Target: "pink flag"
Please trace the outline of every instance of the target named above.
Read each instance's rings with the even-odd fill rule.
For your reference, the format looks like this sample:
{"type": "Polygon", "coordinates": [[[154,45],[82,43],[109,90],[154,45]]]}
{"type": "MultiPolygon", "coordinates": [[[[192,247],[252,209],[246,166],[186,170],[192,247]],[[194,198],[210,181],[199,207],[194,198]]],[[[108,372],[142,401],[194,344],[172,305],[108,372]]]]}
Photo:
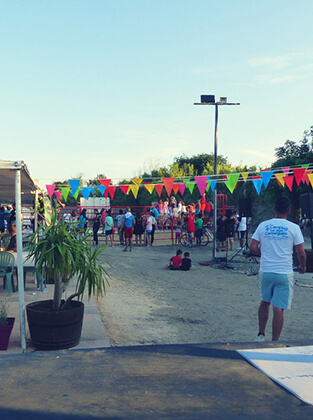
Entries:
{"type": "Polygon", "coordinates": [[[196,181],[201,197],[204,194],[207,186],[207,175],[203,176],[195,176],[195,181],[196,181]]]}
{"type": "Polygon", "coordinates": [[[55,189],[55,185],[46,185],[46,187],[49,197],[51,198],[53,194],[55,189]]]}

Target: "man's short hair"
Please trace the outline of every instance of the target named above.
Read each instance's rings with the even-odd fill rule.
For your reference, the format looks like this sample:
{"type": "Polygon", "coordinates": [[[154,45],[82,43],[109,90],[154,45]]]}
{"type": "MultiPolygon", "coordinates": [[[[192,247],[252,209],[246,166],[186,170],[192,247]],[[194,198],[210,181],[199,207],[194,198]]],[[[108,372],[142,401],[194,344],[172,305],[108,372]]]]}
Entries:
{"type": "Polygon", "coordinates": [[[278,214],[282,214],[284,215],[288,214],[288,213],[290,209],[290,202],[288,198],[284,197],[280,197],[276,200],[274,209],[278,214]]]}
{"type": "Polygon", "coordinates": [[[127,207],[126,210],[126,212],[131,212],[131,211],[130,207],[127,207]]]}

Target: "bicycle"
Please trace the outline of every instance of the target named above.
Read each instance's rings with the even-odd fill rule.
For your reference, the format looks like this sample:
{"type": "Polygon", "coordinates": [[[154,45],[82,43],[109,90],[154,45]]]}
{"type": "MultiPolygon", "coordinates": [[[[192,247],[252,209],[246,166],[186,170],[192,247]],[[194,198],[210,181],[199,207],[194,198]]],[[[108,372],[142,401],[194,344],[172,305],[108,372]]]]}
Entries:
{"type": "MultiPolygon", "coordinates": [[[[203,231],[202,237],[201,235],[200,242],[201,246],[207,246],[210,240],[210,237],[213,241],[212,235],[211,237],[210,230],[208,233],[205,228],[203,231]]],[[[191,243],[189,243],[188,234],[187,232],[186,232],[182,234],[179,240],[180,244],[183,246],[195,246],[191,243]]]]}

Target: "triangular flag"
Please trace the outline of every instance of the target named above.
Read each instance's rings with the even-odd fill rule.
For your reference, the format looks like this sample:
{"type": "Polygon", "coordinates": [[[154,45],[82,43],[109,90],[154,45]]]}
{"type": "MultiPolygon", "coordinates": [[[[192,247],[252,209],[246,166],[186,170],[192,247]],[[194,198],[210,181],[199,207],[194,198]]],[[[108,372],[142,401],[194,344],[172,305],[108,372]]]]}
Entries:
{"type": "Polygon", "coordinates": [[[294,176],[297,186],[299,186],[304,174],[306,170],[306,168],[304,167],[302,168],[294,168],[293,170],[294,176]]]}
{"type": "Polygon", "coordinates": [[[128,194],[129,189],[129,185],[121,185],[119,186],[120,188],[124,193],[124,194],[128,194]]]}
{"type": "Polygon", "coordinates": [[[168,177],[166,178],[162,178],[162,180],[164,184],[168,197],[169,196],[171,195],[172,187],[174,183],[175,178],[174,177],[170,178],[172,177],[168,177]]]}
{"type": "Polygon", "coordinates": [[[265,189],[268,185],[274,172],[272,171],[261,171],[261,174],[265,189]]]}
{"type": "Polygon", "coordinates": [[[286,174],[284,173],[277,173],[279,174],[275,174],[275,176],[279,185],[284,186],[285,186],[285,182],[284,179],[286,176],[286,174]]]}
{"type": "Polygon", "coordinates": [[[99,182],[106,187],[108,187],[110,185],[111,179],[98,179],[99,182]]]}
{"type": "Polygon", "coordinates": [[[51,198],[54,192],[56,186],[54,185],[46,185],[46,187],[49,197],[51,198]]]}
{"type": "Polygon", "coordinates": [[[103,197],[104,194],[104,190],[105,192],[106,188],[104,185],[97,185],[97,188],[100,192],[103,197]]]}
{"type": "Polygon", "coordinates": [[[108,193],[110,194],[112,201],[114,198],[115,193],[116,189],[116,186],[109,186],[108,189],[108,193]]]}
{"type": "Polygon", "coordinates": [[[188,182],[186,186],[189,190],[192,195],[194,189],[195,183],[196,182],[188,182]]]}
{"type": "Polygon", "coordinates": [[[155,190],[157,191],[159,198],[161,195],[161,193],[163,188],[163,184],[156,184],[155,186],[155,190]]]}
{"type": "Polygon", "coordinates": [[[303,177],[305,183],[308,185],[310,184],[310,180],[308,176],[308,175],[312,173],[311,169],[310,171],[306,171],[306,172],[303,177]]]}
{"type": "Polygon", "coordinates": [[[70,189],[70,187],[61,187],[61,190],[62,198],[63,196],[65,203],[67,200],[70,189]]]}
{"type": "Polygon", "coordinates": [[[211,183],[213,182],[211,180],[206,182],[208,182],[206,189],[206,191],[209,191],[211,183]]]}
{"type": "Polygon", "coordinates": [[[263,180],[259,178],[255,179],[252,178],[252,181],[256,190],[258,194],[259,196],[260,194],[261,189],[263,182],[263,180]]]}
{"type": "Polygon", "coordinates": [[[139,185],[130,185],[130,188],[135,198],[136,200],[137,198],[139,189],[139,185]]]}
{"type": "Polygon", "coordinates": [[[180,186],[180,184],[174,184],[172,188],[174,192],[175,196],[177,194],[180,186]]]}
{"type": "Polygon", "coordinates": [[[78,188],[76,192],[73,196],[75,199],[76,201],[78,199],[79,191],[80,193],[80,188],[78,188]]]}
{"type": "Polygon", "coordinates": [[[228,182],[225,183],[228,188],[232,194],[236,186],[239,178],[240,174],[228,174],[227,176],[228,182]]]}
{"type": "Polygon", "coordinates": [[[293,182],[294,176],[290,175],[292,176],[285,176],[284,180],[290,191],[292,191],[293,182]]]}
{"type": "Polygon", "coordinates": [[[145,184],[144,186],[151,195],[153,191],[155,186],[156,185],[150,184],[145,184]]]}
{"type": "Polygon", "coordinates": [[[89,187],[83,187],[82,189],[81,187],[81,192],[84,198],[87,200],[89,199],[90,193],[91,188],[89,187]]]}
{"type": "Polygon", "coordinates": [[[142,183],[143,179],[144,178],[137,179],[133,178],[135,179],[131,179],[131,180],[134,184],[138,186],[142,183]]]}
{"type": "Polygon", "coordinates": [[[106,188],[103,195],[104,195],[105,198],[108,198],[108,188],[106,188]]]}
{"type": "Polygon", "coordinates": [[[62,194],[61,191],[54,191],[54,193],[59,201],[60,201],[61,195],[62,194]]]}
{"type": "Polygon", "coordinates": [[[241,174],[245,183],[246,183],[249,173],[250,172],[241,172],[241,174]]]}
{"type": "Polygon", "coordinates": [[[93,187],[91,187],[90,192],[93,196],[95,192],[95,188],[93,187]]]}
{"type": "Polygon", "coordinates": [[[311,187],[313,187],[313,174],[308,174],[309,182],[310,180],[311,187]]]}
{"type": "Polygon", "coordinates": [[[283,172],[287,175],[289,174],[290,166],[286,167],[283,167],[281,168],[283,172]]]}
{"type": "Polygon", "coordinates": [[[186,182],[182,182],[181,184],[180,182],[179,190],[182,196],[183,196],[183,195],[185,191],[186,186],[186,182]]]}
{"type": "Polygon", "coordinates": [[[196,182],[201,196],[203,195],[206,189],[207,185],[207,177],[206,175],[204,176],[195,176],[195,180],[196,182]]]}
{"type": "Polygon", "coordinates": [[[214,192],[217,182],[216,180],[212,180],[211,184],[211,188],[212,192],[214,192]]]}
{"type": "Polygon", "coordinates": [[[302,164],[301,166],[307,169],[309,168],[310,164],[302,164]]]}
{"type": "Polygon", "coordinates": [[[81,180],[79,179],[70,179],[69,182],[71,188],[72,194],[74,198],[78,198],[74,196],[76,195],[76,194],[79,190],[81,180]]]}

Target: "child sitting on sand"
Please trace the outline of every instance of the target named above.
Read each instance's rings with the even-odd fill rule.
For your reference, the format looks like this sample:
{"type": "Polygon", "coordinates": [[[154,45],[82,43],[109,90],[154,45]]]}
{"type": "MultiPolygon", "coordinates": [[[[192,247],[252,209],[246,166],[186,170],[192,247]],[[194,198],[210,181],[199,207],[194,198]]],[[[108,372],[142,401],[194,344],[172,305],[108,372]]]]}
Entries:
{"type": "Polygon", "coordinates": [[[180,267],[180,270],[186,271],[190,270],[191,266],[192,266],[192,262],[191,261],[189,252],[185,252],[184,254],[184,258],[182,259],[182,263],[180,267]]]}
{"type": "Polygon", "coordinates": [[[176,253],[176,256],[171,257],[168,267],[172,270],[179,270],[183,260],[182,261],[181,254],[182,256],[182,252],[179,248],[176,253]]]}

